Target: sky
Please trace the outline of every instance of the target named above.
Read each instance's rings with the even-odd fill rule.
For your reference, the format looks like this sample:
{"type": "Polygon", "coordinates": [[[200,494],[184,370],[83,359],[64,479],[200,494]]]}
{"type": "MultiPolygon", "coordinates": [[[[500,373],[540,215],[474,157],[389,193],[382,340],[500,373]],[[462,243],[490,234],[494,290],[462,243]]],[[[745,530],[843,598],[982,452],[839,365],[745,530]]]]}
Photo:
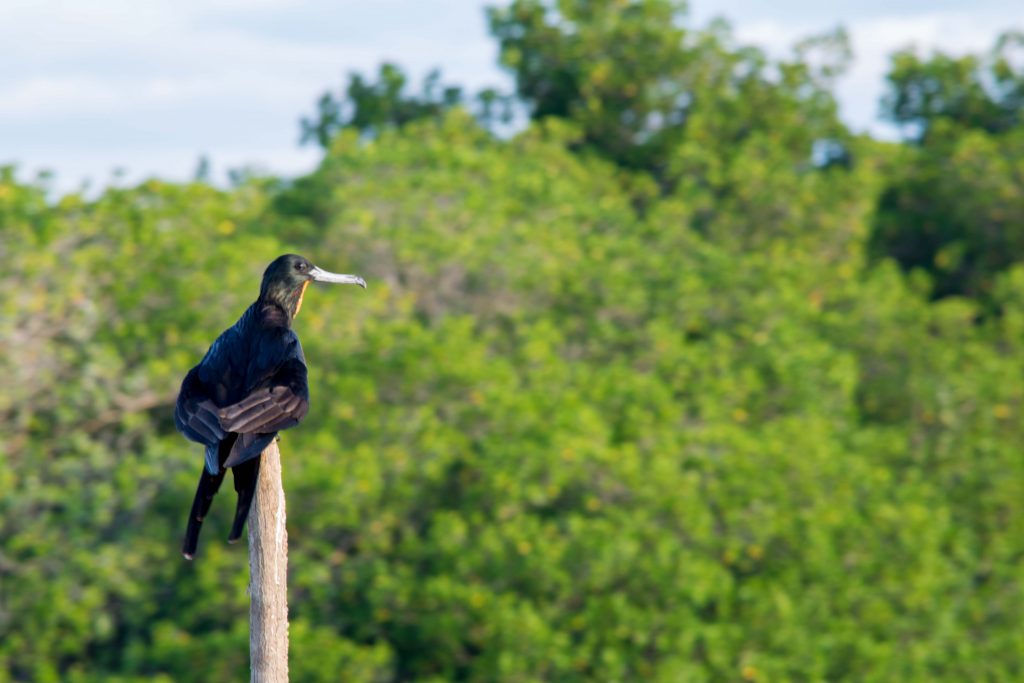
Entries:
{"type": "MultiPolygon", "coordinates": [[[[135,182],[151,176],[180,181],[192,177],[201,156],[209,158],[214,179],[223,182],[229,169],[247,167],[287,177],[314,169],[320,155],[315,147],[299,147],[299,118],[313,112],[315,100],[327,89],[338,90],[350,71],[374,72],[381,61],[396,61],[418,80],[433,67],[441,67],[445,83],[457,83],[472,91],[487,85],[511,91],[511,79],[497,67],[497,47],[486,31],[483,2],[474,0],[57,0],[0,0],[0,165],[15,164],[23,181],[45,170],[55,174],[51,185],[60,192],[135,182]]],[[[842,116],[853,129],[893,138],[894,130],[876,118],[890,52],[910,45],[956,53],[987,50],[1002,29],[1024,29],[1024,3],[1007,0],[862,0],[856,3],[831,3],[820,0],[696,0],[691,5],[691,24],[699,28],[718,16],[728,19],[741,43],[758,45],[779,58],[800,38],[842,25],[850,32],[855,58],[851,71],[837,84],[842,116]]]]}

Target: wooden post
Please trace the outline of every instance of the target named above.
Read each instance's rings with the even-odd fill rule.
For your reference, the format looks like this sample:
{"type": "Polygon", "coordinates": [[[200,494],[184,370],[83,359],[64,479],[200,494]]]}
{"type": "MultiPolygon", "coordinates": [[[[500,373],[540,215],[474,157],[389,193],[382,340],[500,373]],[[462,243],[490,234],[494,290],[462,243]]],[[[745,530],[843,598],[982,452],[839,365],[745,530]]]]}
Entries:
{"type": "Polygon", "coordinates": [[[252,683],[288,683],[288,671],[287,541],[285,499],[283,488],[279,447],[275,439],[262,453],[256,493],[248,521],[250,576],[250,651],[252,683]]]}

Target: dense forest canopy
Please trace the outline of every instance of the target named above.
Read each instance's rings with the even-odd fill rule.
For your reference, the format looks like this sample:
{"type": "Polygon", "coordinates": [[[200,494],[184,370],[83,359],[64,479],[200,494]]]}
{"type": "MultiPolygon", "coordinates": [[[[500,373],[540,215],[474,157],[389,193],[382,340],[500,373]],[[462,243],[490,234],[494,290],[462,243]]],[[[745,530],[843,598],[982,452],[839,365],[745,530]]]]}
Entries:
{"type": "Polygon", "coordinates": [[[882,112],[908,133],[901,144],[851,134],[838,117],[833,83],[853,57],[843,30],[810,37],[781,62],[736,41],[725,23],[695,28],[679,0],[514,0],[486,16],[516,91],[469,93],[436,73],[418,87],[393,63],[323,95],[301,123],[304,139],[325,149],[319,169],[300,179],[242,176],[232,189],[151,181],[88,200],[76,194],[48,200],[45,185],[19,182],[11,167],[0,172],[0,426],[0,681],[235,681],[248,675],[246,550],[223,543],[233,506],[217,500],[195,563],[183,562],[177,550],[203,454],[174,431],[171,408],[182,375],[255,296],[263,267],[280,252],[301,252],[325,267],[366,276],[367,293],[312,290],[296,323],[310,365],[311,413],[282,443],[291,545],[291,669],[295,681],[1007,681],[1024,679],[1024,514],[1024,385],[1024,66],[1021,35],[1007,32],[984,55],[904,52],[893,55],[882,112]]]}

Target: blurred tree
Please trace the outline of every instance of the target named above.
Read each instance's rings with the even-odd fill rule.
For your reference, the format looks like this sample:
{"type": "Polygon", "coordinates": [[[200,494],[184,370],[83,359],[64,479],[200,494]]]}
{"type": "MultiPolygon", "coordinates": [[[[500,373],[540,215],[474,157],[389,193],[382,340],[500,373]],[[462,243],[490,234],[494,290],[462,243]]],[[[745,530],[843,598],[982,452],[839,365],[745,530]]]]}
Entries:
{"type": "MultiPolygon", "coordinates": [[[[491,16],[519,56],[552,65],[524,72],[551,85],[528,90],[550,110],[513,135],[497,135],[440,94],[411,96],[395,73],[354,92],[369,101],[359,118],[344,97],[319,143],[328,145],[317,171],[293,181],[237,173],[230,189],[152,181],[99,196],[48,198],[46,183],[21,184],[11,168],[0,169],[0,643],[0,682],[128,683],[239,679],[247,667],[244,552],[211,542],[198,564],[178,560],[182,501],[190,500],[202,456],[175,433],[169,416],[177,384],[230,312],[244,309],[268,260],[290,250],[368,275],[369,295],[344,302],[311,296],[298,320],[319,370],[310,380],[316,403],[289,450],[309,456],[285,461],[290,513],[293,678],[297,681],[784,681],[904,681],[918,683],[1021,680],[1024,459],[1024,310],[1022,125],[995,132],[936,117],[921,144],[897,145],[849,135],[836,120],[831,81],[849,57],[841,31],[811,40],[782,62],[732,44],[726,25],[695,32],[680,27],[680,2],[520,2],[491,16]],[[1001,315],[963,297],[932,298],[932,282],[943,292],[980,293],[1001,315]]],[[[227,529],[231,508],[214,508],[210,529],[227,529]]]]}
{"type": "Polygon", "coordinates": [[[351,127],[363,134],[372,136],[378,134],[383,128],[402,125],[421,118],[438,117],[445,111],[462,103],[465,97],[460,86],[442,86],[440,70],[433,70],[426,76],[419,94],[408,93],[408,77],[399,67],[391,63],[384,63],[380,66],[376,82],[367,81],[361,74],[350,74],[348,83],[341,97],[326,91],[317,103],[318,112],[314,117],[302,120],[302,143],[314,142],[325,148],[333,136],[342,128],[351,127]]]}
{"type": "Polygon", "coordinates": [[[325,148],[340,130],[350,127],[369,137],[377,136],[383,129],[402,126],[412,121],[427,118],[437,119],[454,107],[473,105],[484,125],[495,125],[508,122],[511,117],[511,102],[494,89],[485,89],[472,98],[467,99],[461,87],[441,84],[441,72],[435,69],[427,75],[418,94],[408,92],[408,76],[397,66],[391,63],[380,65],[377,82],[369,82],[360,74],[350,74],[348,83],[340,97],[328,91],[319,98],[316,115],[301,120],[303,144],[313,142],[325,148]]]}
{"type": "Polygon", "coordinates": [[[1024,33],[1005,33],[987,55],[968,55],[956,58],[938,52],[926,61],[910,50],[894,54],[889,75],[890,90],[883,100],[883,110],[891,120],[907,125],[915,146],[905,150],[892,168],[889,185],[880,200],[872,245],[876,257],[892,257],[905,269],[921,269],[933,278],[933,296],[962,295],[989,298],[996,274],[1018,260],[1024,248],[1024,176],[1020,163],[1024,156],[1024,33]]]}
{"type": "Polygon", "coordinates": [[[879,202],[872,245],[875,257],[892,257],[905,269],[921,269],[932,276],[934,296],[963,295],[988,298],[998,273],[1019,260],[1024,248],[1024,125],[1000,134],[991,134],[981,130],[959,131],[944,119],[935,123],[927,143],[920,148],[905,150],[900,163],[892,170],[891,181],[879,202]]]}
{"type": "Polygon", "coordinates": [[[691,82],[686,76],[697,49],[686,42],[688,33],[683,27],[685,2],[659,0],[623,3],[607,0],[550,3],[537,0],[516,0],[506,7],[489,9],[491,31],[501,47],[501,61],[515,76],[518,95],[527,103],[534,120],[552,116],[576,120],[583,128],[586,141],[616,161],[639,169],[664,163],[665,138],[678,133],[692,103],[691,82]]]}
{"type": "Polygon", "coordinates": [[[945,120],[965,129],[978,129],[991,133],[1004,132],[1020,124],[1024,110],[1024,33],[1008,32],[1000,36],[988,54],[954,57],[938,51],[925,59],[912,48],[894,54],[887,78],[889,90],[882,100],[882,114],[888,119],[903,126],[910,139],[921,142],[927,139],[938,121],[945,120]]]}
{"type": "Polygon", "coordinates": [[[195,182],[208,183],[211,181],[211,164],[208,156],[204,154],[200,156],[197,162],[196,167],[193,173],[193,179],[195,182]]]}
{"type": "Polygon", "coordinates": [[[693,155],[678,150],[689,142],[700,145],[707,155],[728,155],[728,149],[761,132],[783,137],[783,145],[802,160],[810,159],[815,139],[843,137],[827,82],[843,69],[849,58],[848,40],[842,30],[802,44],[793,62],[772,63],[757,49],[733,47],[727,25],[720,21],[706,31],[689,30],[685,25],[687,3],[680,0],[515,0],[507,6],[489,8],[490,29],[501,47],[501,62],[515,75],[517,91],[535,120],[553,116],[574,120],[583,130],[583,143],[626,168],[648,171],[669,188],[684,174],[695,171],[706,177],[708,168],[693,169],[693,155]],[[812,53],[821,58],[817,66],[806,59],[812,53]]]}

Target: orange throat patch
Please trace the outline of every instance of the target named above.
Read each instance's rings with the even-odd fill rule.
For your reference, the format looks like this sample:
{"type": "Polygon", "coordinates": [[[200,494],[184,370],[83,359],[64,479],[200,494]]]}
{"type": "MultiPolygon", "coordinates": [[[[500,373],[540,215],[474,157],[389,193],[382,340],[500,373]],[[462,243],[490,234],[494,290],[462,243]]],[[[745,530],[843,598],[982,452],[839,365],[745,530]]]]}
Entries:
{"type": "Polygon", "coordinates": [[[296,317],[301,309],[304,297],[306,290],[310,283],[310,281],[308,280],[302,283],[301,289],[296,305],[295,310],[293,314],[293,318],[296,317]]]}

